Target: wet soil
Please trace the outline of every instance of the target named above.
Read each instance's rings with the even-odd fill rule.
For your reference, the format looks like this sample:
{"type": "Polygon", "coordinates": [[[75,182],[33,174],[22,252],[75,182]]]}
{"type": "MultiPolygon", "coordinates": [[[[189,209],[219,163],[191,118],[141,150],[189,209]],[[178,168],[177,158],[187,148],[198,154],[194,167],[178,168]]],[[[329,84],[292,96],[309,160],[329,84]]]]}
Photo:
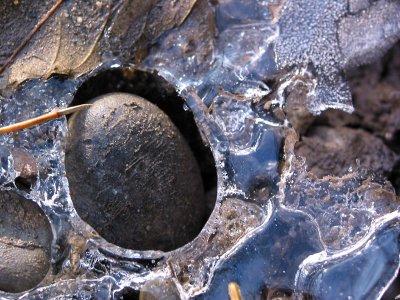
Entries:
{"type": "Polygon", "coordinates": [[[400,71],[400,44],[397,44],[391,51],[380,60],[373,64],[349,71],[348,78],[352,93],[355,110],[352,114],[337,110],[329,110],[316,117],[307,116],[309,122],[298,123],[293,116],[294,122],[297,126],[297,131],[301,133],[300,140],[296,146],[296,153],[305,158],[309,170],[319,177],[330,175],[342,175],[347,173],[350,167],[364,168],[390,179],[399,195],[400,189],[397,169],[399,161],[400,147],[400,71]]]}

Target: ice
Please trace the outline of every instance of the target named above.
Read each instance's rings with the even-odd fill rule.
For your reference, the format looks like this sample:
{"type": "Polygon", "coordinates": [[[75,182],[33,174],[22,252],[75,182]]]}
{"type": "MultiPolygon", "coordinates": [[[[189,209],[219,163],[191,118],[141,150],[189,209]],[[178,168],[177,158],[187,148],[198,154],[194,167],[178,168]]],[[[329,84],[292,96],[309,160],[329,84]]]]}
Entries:
{"type": "Polygon", "coordinates": [[[346,13],[347,1],[316,1],[296,0],[294,1],[287,1],[282,8],[282,14],[279,21],[280,29],[279,36],[275,44],[276,57],[278,65],[281,69],[286,68],[295,68],[308,67],[314,72],[317,80],[317,84],[315,89],[308,99],[307,104],[308,109],[314,113],[318,113],[330,107],[339,107],[344,110],[352,112],[351,97],[348,86],[340,75],[341,67],[340,62],[342,57],[337,39],[336,28],[335,23],[346,13]]]}
{"type": "Polygon", "coordinates": [[[199,295],[196,299],[226,299],[226,289],[229,282],[233,281],[239,284],[244,299],[255,299],[258,297],[266,297],[268,289],[275,288],[292,291],[296,288],[296,274],[303,260],[313,254],[322,250],[322,246],[319,242],[317,228],[310,218],[303,214],[284,210],[280,210],[273,213],[267,222],[260,228],[249,235],[247,240],[240,245],[233,253],[220,260],[210,284],[208,292],[203,295],[199,295]]]}
{"type": "Polygon", "coordinates": [[[376,299],[383,295],[384,286],[393,279],[393,273],[398,272],[399,259],[398,256],[398,230],[394,228],[398,215],[392,219],[388,218],[387,222],[383,222],[377,227],[373,228],[375,232],[367,236],[363,241],[352,248],[332,256],[329,260],[325,253],[321,253],[309,256],[302,264],[297,275],[296,284],[298,290],[306,290],[316,298],[327,299],[333,298],[338,299],[376,299]],[[346,280],[337,280],[344,274],[346,274],[346,280]]]}
{"type": "Polygon", "coordinates": [[[190,299],[228,299],[228,282],[237,282],[245,299],[260,299],[278,293],[297,299],[376,299],[383,293],[398,272],[399,254],[400,213],[393,189],[388,183],[360,170],[355,170],[342,177],[328,177],[320,179],[307,172],[304,163],[292,153],[295,140],[291,126],[282,111],[285,106],[287,87],[304,75],[310,76],[306,107],[315,114],[329,107],[352,111],[349,89],[343,77],[342,53],[337,38],[337,23],[347,12],[347,1],[308,1],[304,0],[282,1],[280,11],[271,14],[272,1],[238,0],[222,0],[215,4],[199,0],[183,24],[167,32],[149,51],[145,59],[136,65],[115,57],[81,78],[53,77],[47,80],[31,80],[22,84],[8,97],[1,98],[0,122],[4,125],[23,120],[71,104],[78,89],[86,80],[108,69],[138,68],[150,72],[155,70],[178,90],[192,112],[204,140],[212,148],[218,175],[218,194],[215,208],[201,233],[189,244],[170,252],[124,249],[107,242],[79,217],[70,198],[64,163],[65,140],[68,133],[66,118],[59,118],[20,132],[0,136],[0,190],[16,190],[11,148],[23,148],[32,154],[38,166],[39,180],[26,194],[42,208],[50,222],[54,238],[52,245],[52,266],[48,276],[39,286],[26,293],[16,294],[0,293],[4,299],[71,299],[122,299],[147,293],[156,297],[190,299]]]}

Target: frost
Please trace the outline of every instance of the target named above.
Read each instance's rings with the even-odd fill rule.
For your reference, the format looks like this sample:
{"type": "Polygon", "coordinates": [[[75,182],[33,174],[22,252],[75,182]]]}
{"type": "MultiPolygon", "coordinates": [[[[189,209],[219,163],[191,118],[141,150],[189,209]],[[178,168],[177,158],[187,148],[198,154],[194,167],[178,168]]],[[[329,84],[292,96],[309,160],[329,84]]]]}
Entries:
{"type": "Polygon", "coordinates": [[[282,9],[282,14],[279,20],[280,32],[275,44],[276,58],[278,65],[280,69],[307,67],[313,71],[317,80],[317,84],[314,91],[307,100],[307,108],[314,113],[318,113],[330,107],[343,109],[352,112],[351,96],[349,89],[341,75],[341,64],[342,56],[337,38],[336,27],[336,22],[346,13],[347,1],[316,1],[296,0],[286,2],[282,9]]]}

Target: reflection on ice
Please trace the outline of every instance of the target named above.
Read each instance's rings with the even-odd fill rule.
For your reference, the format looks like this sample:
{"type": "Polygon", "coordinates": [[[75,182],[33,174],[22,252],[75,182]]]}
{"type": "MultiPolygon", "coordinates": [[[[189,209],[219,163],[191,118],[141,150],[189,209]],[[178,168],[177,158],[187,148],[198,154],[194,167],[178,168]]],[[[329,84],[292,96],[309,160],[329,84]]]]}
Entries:
{"type": "Polygon", "coordinates": [[[399,264],[399,246],[398,237],[399,233],[398,222],[398,215],[393,220],[388,219],[388,224],[384,224],[375,228],[375,232],[368,235],[366,239],[357,245],[346,251],[336,253],[330,257],[323,253],[309,256],[303,263],[298,272],[296,286],[297,290],[304,290],[317,299],[375,299],[382,295],[385,287],[393,278],[393,274],[398,272],[399,264]]]}
{"type": "Polygon", "coordinates": [[[244,192],[246,196],[251,198],[255,197],[254,193],[260,189],[274,189],[279,179],[278,166],[282,137],[272,129],[258,128],[254,134],[254,144],[243,150],[237,151],[233,149],[225,154],[226,162],[226,171],[228,176],[228,180],[238,189],[244,192]]]}
{"type": "Polygon", "coordinates": [[[228,299],[226,293],[227,286],[230,281],[238,282],[244,299],[264,299],[269,289],[292,290],[296,289],[296,275],[300,265],[308,256],[321,251],[323,248],[319,241],[318,230],[313,221],[304,214],[297,212],[292,212],[282,209],[277,209],[261,227],[249,234],[247,239],[220,261],[206,293],[199,295],[197,299],[228,299]]]}

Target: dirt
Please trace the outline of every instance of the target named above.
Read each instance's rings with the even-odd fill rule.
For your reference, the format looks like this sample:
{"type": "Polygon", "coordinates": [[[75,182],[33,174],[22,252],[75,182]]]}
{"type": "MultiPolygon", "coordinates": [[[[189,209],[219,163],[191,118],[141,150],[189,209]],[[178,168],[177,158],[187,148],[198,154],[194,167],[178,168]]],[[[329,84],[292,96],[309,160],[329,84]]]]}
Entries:
{"type": "Polygon", "coordinates": [[[388,176],[393,169],[398,157],[381,139],[364,130],[345,127],[332,128],[327,126],[313,126],[296,146],[296,153],[301,156],[306,158],[306,163],[310,172],[321,178],[325,176],[333,175],[342,176],[348,173],[350,168],[354,170],[361,166],[366,169],[373,170],[374,173],[388,176]]]}
{"type": "Polygon", "coordinates": [[[319,177],[330,175],[344,175],[350,167],[358,167],[368,169],[377,174],[390,178],[399,194],[397,164],[399,163],[400,145],[400,75],[398,71],[400,67],[400,44],[398,44],[378,62],[349,72],[348,77],[355,109],[354,113],[350,114],[337,110],[329,110],[316,117],[307,116],[308,121],[301,123],[297,122],[296,115],[292,118],[300,135],[300,141],[296,146],[296,153],[306,159],[309,170],[319,177]]]}

